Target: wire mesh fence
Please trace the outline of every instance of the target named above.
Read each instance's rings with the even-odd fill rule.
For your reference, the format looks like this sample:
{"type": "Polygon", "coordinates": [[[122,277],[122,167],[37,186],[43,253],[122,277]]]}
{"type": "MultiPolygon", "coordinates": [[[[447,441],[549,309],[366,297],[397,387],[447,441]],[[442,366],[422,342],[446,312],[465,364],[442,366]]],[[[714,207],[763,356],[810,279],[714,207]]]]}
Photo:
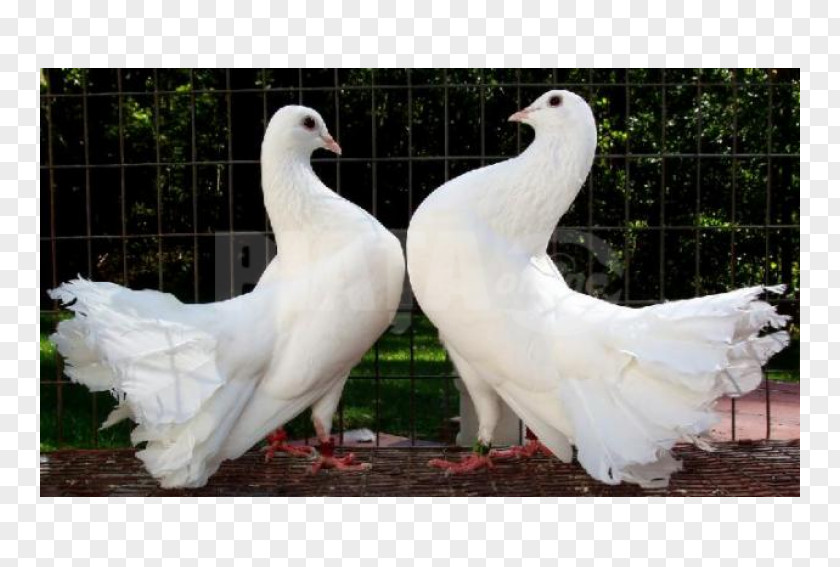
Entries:
{"type": "MultiPolygon", "coordinates": [[[[341,159],[315,153],[314,169],[329,187],[368,210],[399,235],[405,230],[413,211],[433,189],[462,172],[516,155],[531,141],[530,130],[507,123],[505,118],[550,88],[566,88],[582,94],[591,104],[600,129],[596,161],[584,189],[559,226],[549,250],[573,288],[634,307],[761,283],[789,283],[791,290],[777,301],[780,311],[794,315],[794,344],[770,363],[769,378],[798,381],[799,261],[799,70],[577,70],[563,69],[467,70],[399,69],[105,70],[51,69],[42,71],[41,92],[41,263],[41,446],[118,446],[127,443],[127,426],[98,432],[98,426],[114,403],[107,393],[91,394],[63,376],[61,362],[45,338],[62,314],[44,291],[77,274],[139,288],[161,289],[185,301],[213,301],[248,291],[275,252],[262,202],[258,162],[262,131],[274,111],[286,104],[304,104],[318,110],[345,151],[341,159]]],[[[453,441],[459,407],[455,375],[430,323],[413,304],[407,289],[397,320],[350,376],[336,423],[336,431],[369,428],[379,444],[382,433],[405,439],[407,444],[453,441]]],[[[305,416],[289,425],[290,432],[303,438],[310,433],[305,416]]],[[[768,387],[767,435],[771,431],[768,387]]]]}

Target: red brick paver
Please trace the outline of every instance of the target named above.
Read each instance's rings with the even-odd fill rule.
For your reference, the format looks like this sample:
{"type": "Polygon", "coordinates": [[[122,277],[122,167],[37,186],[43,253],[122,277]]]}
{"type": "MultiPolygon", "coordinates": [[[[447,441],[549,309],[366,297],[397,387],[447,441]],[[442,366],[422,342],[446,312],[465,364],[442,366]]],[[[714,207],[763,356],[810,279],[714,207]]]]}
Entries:
{"type": "MultiPolygon", "coordinates": [[[[775,382],[770,381],[770,439],[781,440],[800,439],[800,385],[775,382]]],[[[767,389],[762,387],[740,398],[734,400],[735,408],[735,440],[755,440],[767,438],[767,389]]],[[[731,411],[733,400],[721,398],[716,407],[721,414],[721,421],[710,433],[714,439],[724,441],[732,440],[732,422],[731,411]]]]}

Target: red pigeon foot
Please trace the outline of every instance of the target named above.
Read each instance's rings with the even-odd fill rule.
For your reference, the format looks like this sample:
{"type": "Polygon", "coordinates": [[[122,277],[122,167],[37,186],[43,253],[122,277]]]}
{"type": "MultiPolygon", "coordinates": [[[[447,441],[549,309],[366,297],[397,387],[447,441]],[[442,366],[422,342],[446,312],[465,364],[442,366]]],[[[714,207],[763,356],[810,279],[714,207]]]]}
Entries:
{"type": "Polygon", "coordinates": [[[534,439],[528,441],[525,445],[519,446],[512,446],[505,450],[495,450],[491,451],[490,456],[499,459],[507,459],[530,458],[539,453],[549,457],[553,456],[553,453],[544,445],[539,441],[534,439]]]}
{"type": "Polygon", "coordinates": [[[448,474],[459,474],[471,472],[482,469],[492,469],[494,465],[490,457],[486,454],[481,454],[474,452],[463,457],[457,462],[448,461],[443,459],[433,459],[428,462],[428,466],[443,469],[448,474]]]}
{"type": "Polygon", "coordinates": [[[310,474],[316,474],[322,469],[334,469],[344,471],[359,471],[371,468],[370,463],[358,463],[354,454],[350,453],[343,457],[335,457],[334,453],[335,445],[331,438],[329,441],[322,441],[319,446],[314,462],[310,470],[310,474]]]}
{"type": "Polygon", "coordinates": [[[519,446],[513,446],[505,450],[494,450],[490,452],[490,456],[500,459],[530,458],[539,453],[545,456],[550,457],[554,456],[550,449],[549,449],[539,441],[536,435],[527,427],[525,435],[528,441],[525,445],[519,446]]]}
{"type": "Polygon", "coordinates": [[[287,434],[283,428],[279,428],[267,436],[268,445],[262,448],[265,453],[265,463],[269,462],[277,452],[283,452],[287,453],[291,456],[298,457],[307,457],[311,456],[313,449],[307,446],[294,446],[286,444],[287,438],[287,434]]]}

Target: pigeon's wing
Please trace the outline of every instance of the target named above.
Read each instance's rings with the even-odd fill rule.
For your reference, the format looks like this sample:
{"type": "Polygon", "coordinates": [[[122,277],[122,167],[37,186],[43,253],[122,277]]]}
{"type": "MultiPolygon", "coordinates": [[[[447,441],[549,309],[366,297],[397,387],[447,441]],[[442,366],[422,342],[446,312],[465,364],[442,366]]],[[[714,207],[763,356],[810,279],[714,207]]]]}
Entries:
{"type": "Polygon", "coordinates": [[[265,375],[231,433],[224,450],[225,458],[236,458],[271,431],[287,422],[335,389],[340,384],[392,321],[401,295],[404,272],[402,249],[394,236],[383,229],[364,237],[342,238],[348,244],[308,271],[304,277],[293,278],[285,282],[285,299],[281,315],[285,320],[294,316],[294,332],[284,335],[282,341],[270,349],[271,359],[265,369],[265,375]]]}

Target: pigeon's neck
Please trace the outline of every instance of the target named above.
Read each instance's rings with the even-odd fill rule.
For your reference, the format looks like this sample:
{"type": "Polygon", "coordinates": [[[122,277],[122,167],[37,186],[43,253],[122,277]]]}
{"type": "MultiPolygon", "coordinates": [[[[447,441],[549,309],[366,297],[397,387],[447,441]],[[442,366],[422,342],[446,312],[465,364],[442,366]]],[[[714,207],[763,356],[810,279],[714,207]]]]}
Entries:
{"type": "Polygon", "coordinates": [[[562,205],[558,218],[567,210],[581,188],[591,168],[595,150],[595,140],[583,139],[574,130],[548,133],[538,132],[533,142],[519,157],[541,182],[532,186],[534,190],[547,192],[562,205]]]}
{"type": "Polygon", "coordinates": [[[277,243],[281,273],[289,275],[304,267],[333,256],[344,247],[352,244],[353,239],[348,237],[348,229],[354,236],[366,229],[370,230],[376,228],[376,223],[366,220],[367,214],[337,195],[320,181],[311,168],[308,156],[294,156],[263,164],[264,196],[265,205],[277,243]]]}
{"type": "Polygon", "coordinates": [[[498,212],[502,220],[501,224],[505,233],[517,241],[531,254],[536,255],[544,253],[561,217],[568,210],[581,188],[591,167],[594,154],[594,144],[583,144],[580,139],[570,139],[567,134],[542,135],[538,133],[533,143],[515,160],[514,182],[505,184],[505,194],[498,212]]]}
{"type": "Polygon", "coordinates": [[[331,193],[317,177],[311,167],[309,155],[293,153],[274,160],[262,160],[262,171],[264,203],[274,232],[300,229],[311,225],[317,218],[316,207],[320,198],[331,193]]]}

